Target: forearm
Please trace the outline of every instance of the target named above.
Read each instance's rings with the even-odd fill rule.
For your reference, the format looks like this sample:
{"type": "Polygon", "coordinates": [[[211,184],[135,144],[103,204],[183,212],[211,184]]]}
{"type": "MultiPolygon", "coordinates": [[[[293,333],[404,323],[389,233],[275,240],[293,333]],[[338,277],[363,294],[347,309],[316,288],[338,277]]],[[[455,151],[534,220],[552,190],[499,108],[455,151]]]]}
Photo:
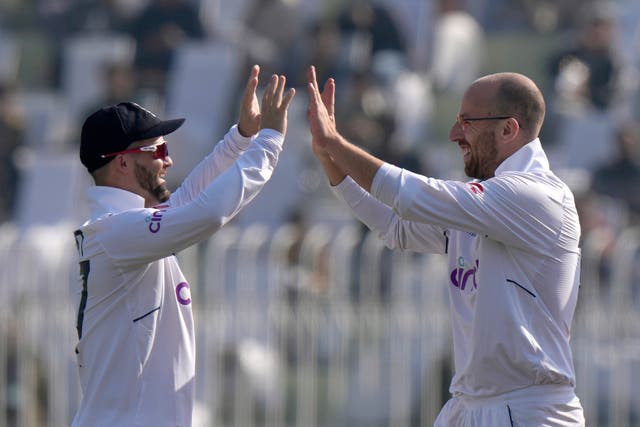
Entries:
{"type": "Polygon", "coordinates": [[[347,175],[341,170],[329,155],[326,152],[322,154],[315,154],[320,163],[328,179],[331,186],[335,186],[342,182],[347,175]]]}
{"type": "Polygon", "coordinates": [[[221,141],[216,144],[213,149],[191,172],[185,179],[179,188],[172,194],[172,205],[177,206],[187,203],[195,198],[214,179],[222,173],[238,159],[249,146],[251,142],[251,137],[244,137],[239,131],[239,127],[235,125],[230,128],[221,141]]]}
{"type": "MultiPolygon", "coordinates": [[[[384,162],[356,146],[350,143],[340,135],[336,136],[326,141],[325,150],[330,155],[336,169],[343,173],[342,180],[345,174],[349,175],[354,181],[364,189],[369,192],[375,175],[384,162]]],[[[334,170],[331,176],[328,175],[331,182],[334,170]]],[[[338,178],[337,173],[333,178],[338,178]]],[[[325,166],[323,161],[323,167],[325,166]]]]}
{"type": "Polygon", "coordinates": [[[406,250],[435,253],[444,253],[446,246],[446,240],[444,229],[427,224],[401,220],[392,209],[373,197],[350,179],[346,178],[340,183],[332,188],[333,193],[347,205],[356,218],[377,234],[384,242],[386,246],[392,249],[399,248],[406,250]]]}

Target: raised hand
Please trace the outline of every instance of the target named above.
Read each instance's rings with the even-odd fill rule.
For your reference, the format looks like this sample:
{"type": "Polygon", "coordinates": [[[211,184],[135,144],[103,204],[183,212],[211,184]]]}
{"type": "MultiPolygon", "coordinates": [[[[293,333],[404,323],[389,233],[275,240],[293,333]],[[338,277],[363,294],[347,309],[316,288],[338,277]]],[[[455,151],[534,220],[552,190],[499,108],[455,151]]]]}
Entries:
{"type": "Polygon", "coordinates": [[[248,137],[254,135],[260,130],[261,118],[260,106],[257,98],[256,91],[260,69],[258,65],[254,65],[251,70],[250,75],[245,88],[240,109],[240,116],[238,124],[238,131],[244,136],[248,137]]]}
{"type": "Polygon", "coordinates": [[[262,117],[260,128],[271,128],[285,134],[287,129],[288,107],[295,94],[295,89],[291,88],[285,94],[284,90],[286,82],[286,77],[282,75],[280,76],[274,74],[264,92],[261,103],[262,117]]]}
{"type": "Polygon", "coordinates": [[[307,74],[309,97],[309,105],[307,113],[312,139],[312,148],[317,155],[322,155],[321,151],[326,145],[329,139],[334,138],[338,136],[335,120],[335,83],[333,79],[329,79],[325,84],[322,93],[320,93],[318,85],[314,66],[310,66],[307,74]]]}
{"type": "MultiPolygon", "coordinates": [[[[336,88],[334,79],[330,78],[325,83],[320,96],[322,103],[325,107],[330,120],[334,127],[336,126],[335,115],[335,92],[336,88]]],[[[317,139],[312,132],[312,152],[319,158],[326,158],[330,157],[319,140],[317,139]]],[[[317,88],[317,84],[315,76],[315,70],[313,66],[311,66],[308,71],[308,81],[317,88]]],[[[310,118],[311,108],[309,107],[307,111],[308,118],[310,118]]]]}

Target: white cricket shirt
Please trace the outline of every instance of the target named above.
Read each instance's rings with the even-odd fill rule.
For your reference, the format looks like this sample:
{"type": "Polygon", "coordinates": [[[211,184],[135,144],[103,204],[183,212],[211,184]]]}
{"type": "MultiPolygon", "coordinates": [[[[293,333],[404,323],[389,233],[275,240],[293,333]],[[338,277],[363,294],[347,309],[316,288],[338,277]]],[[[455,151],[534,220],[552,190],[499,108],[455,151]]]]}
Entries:
{"type": "Polygon", "coordinates": [[[79,302],[77,328],[80,339],[76,351],[83,397],[73,423],[74,427],[111,427],[118,426],[191,427],[194,398],[195,364],[195,345],[190,288],[176,260],[175,253],[208,237],[226,223],[254,198],[271,176],[283,144],[283,135],[275,130],[264,129],[253,139],[241,137],[235,125],[187,178],[165,205],[145,209],[143,197],[118,188],[95,186],[88,190],[92,218],[75,233],[80,259],[82,289],[79,302]]]}
{"type": "Polygon", "coordinates": [[[389,247],[424,252],[444,253],[448,255],[449,278],[448,282],[453,333],[455,370],[450,389],[452,393],[479,397],[499,394],[537,384],[560,384],[574,386],[574,370],[569,342],[571,323],[578,295],[580,256],[580,226],[573,196],[569,188],[553,174],[539,140],[535,139],[523,147],[503,162],[497,169],[494,177],[485,181],[467,183],[427,178],[385,163],[375,176],[370,195],[348,177],[333,190],[370,229],[377,231],[389,247]]]}

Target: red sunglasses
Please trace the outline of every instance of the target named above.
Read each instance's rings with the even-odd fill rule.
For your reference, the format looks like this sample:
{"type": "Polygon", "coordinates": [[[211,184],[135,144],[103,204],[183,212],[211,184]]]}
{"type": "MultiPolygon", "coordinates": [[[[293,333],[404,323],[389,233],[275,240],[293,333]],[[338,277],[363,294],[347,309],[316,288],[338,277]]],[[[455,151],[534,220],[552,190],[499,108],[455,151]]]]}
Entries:
{"type": "Polygon", "coordinates": [[[120,154],[134,153],[147,152],[151,152],[154,159],[165,159],[169,155],[168,151],[168,147],[165,141],[162,143],[157,145],[153,145],[134,148],[111,153],[101,155],[101,158],[105,158],[112,157],[116,156],[120,154]]]}

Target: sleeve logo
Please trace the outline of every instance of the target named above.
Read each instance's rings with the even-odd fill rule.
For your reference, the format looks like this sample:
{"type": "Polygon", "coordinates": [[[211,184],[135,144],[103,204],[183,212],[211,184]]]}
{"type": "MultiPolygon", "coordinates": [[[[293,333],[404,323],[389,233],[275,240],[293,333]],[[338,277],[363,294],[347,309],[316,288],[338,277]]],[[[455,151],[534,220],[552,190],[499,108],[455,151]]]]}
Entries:
{"type": "Polygon", "coordinates": [[[166,209],[160,209],[155,211],[150,215],[145,218],[145,222],[148,223],[148,228],[151,233],[156,233],[160,230],[161,222],[163,217],[163,213],[166,212],[166,209]]]}
{"type": "Polygon", "coordinates": [[[476,182],[472,182],[467,184],[470,188],[470,191],[476,195],[484,193],[484,189],[482,185],[482,184],[476,182]]]}

